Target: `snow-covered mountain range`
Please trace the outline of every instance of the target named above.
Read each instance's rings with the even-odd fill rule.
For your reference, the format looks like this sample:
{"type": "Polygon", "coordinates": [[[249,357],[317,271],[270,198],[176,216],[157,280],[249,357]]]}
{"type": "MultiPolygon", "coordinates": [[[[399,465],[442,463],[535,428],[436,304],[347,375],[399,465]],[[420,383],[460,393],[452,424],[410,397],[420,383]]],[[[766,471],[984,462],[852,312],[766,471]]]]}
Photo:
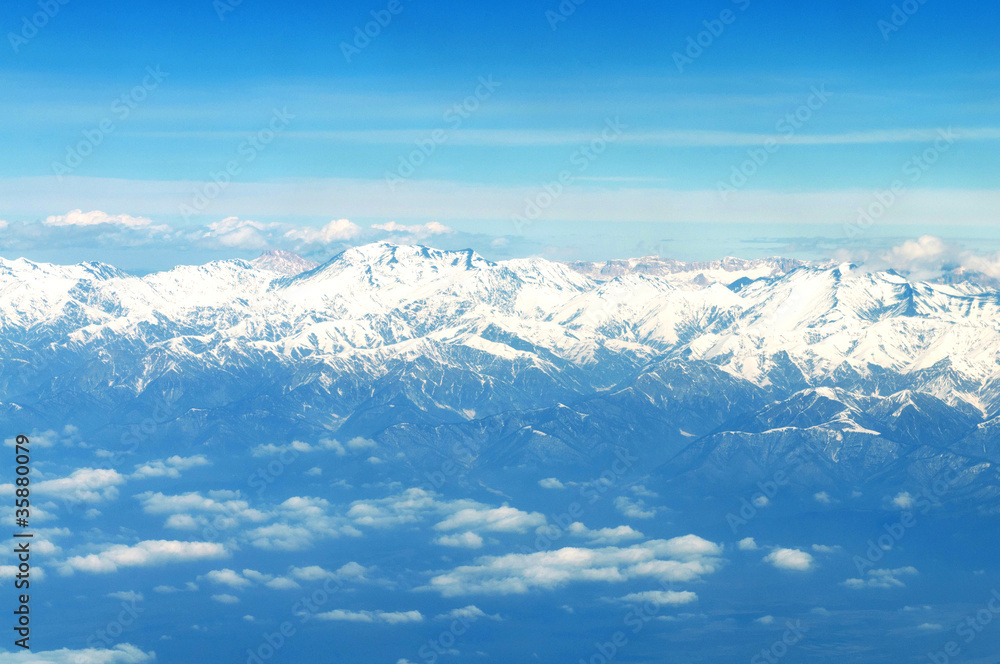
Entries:
{"type": "Polygon", "coordinates": [[[135,278],[103,263],[62,266],[0,260],[0,416],[24,425],[57,419],[115,436],[127,425],[123,415],[169,398],[187,415],[175,425],[200,445],[236,435],[253,438],[279,431],[284,435],[368,436],[393,447],[417,468],[444,457],[457,439],[474,452],[465,464],[469,469],[548,465],[588,466],[610,456],[619,444],[641,450],[668,475],[727,471],[737,458],[765,466],[794,445],[789,438],[809,438],[829,459],[828,480],[857,481],[890,469],[903,477],[929,477],[944,463],[980,478],[970,490],[992,492],[980,479],[999,455],[991,433],[1000,427],[1000,292],[972,284],[913,283],[892,272],[867,272],[848,265],[810,265],[784,259],[686,264],[655,259],[569,265],[537,258],[492,262],[475,253],[380,243],[353,248],[316,267],[293,255],[269,255],[251,263],[233,259],[135,278]]]}

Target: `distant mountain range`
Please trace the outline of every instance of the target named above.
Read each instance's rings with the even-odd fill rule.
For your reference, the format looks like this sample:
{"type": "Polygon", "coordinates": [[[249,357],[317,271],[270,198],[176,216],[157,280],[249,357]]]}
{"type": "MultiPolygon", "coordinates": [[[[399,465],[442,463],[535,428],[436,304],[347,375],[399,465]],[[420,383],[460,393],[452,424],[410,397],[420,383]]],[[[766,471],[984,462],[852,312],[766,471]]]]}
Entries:
{"type": "Polygon", "coordinates": [[[817,460],[803,484],[845,488],[876,480],[891,485],[928,481],[950,468],[962,474],[955,496],[974,497],[980,507],[995,505],[998,481],[991,464],[1000,460],[1000,291],[975,283],[914,283],[893,272],[866,272],[847,265],[812,265],[782,258],[686,263],[653,258],[570,265],[537,258],[492,262],[475,253],[379,243],[350,249],[320,266],[287,252],[271,252],[252,262],[231,259],[136,278],[104,264],[56,265],[0,260],[0,417],[23,428],[61,421],[113,440],[127,430],[131,416],[167,400],[181,414],[162,425],[157,444],[254,444],[280,437],[365,436],[393,449],[418,476],[449,458],[457,440],[470,454],[459,463],[464,474],[559,468],[582,473],[600,469],[622,445],[638,453],[663,482],[750,483],[788,464],[794,449],[809,449],[817,460]]]}

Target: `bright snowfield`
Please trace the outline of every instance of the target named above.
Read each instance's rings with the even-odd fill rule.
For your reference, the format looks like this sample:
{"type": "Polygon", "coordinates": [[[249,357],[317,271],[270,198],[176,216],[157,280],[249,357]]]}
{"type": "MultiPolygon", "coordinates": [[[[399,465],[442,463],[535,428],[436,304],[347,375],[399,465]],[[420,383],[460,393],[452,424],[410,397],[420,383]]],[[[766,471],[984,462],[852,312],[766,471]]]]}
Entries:
{"type": "MultiPolygon", "coordinates": [[[[28,433],[34,444],[35,639],[50,662],[70,662],[84,649],[92,662],[579,662],[917,662],[955,641],[968,661],[994,662],[1000,621],[960,637],[963,620],[986,608],[1000,579],[995,559],[1000,413],[1000,292],[981,282],[914,283],[896,274],[778,259],[686,264],[652,258],[579,265],[529,259],[493,263],[476,254],[381,243],[352,249],[319,266],[292,254],[274,253],[252,262],[226,261],[135,278],[101,263],[67,267],[0,260],[0,407],[9,455],[16,432],[28,433]]],[[[12,575],[13,554],[0,554],[2,575],[12,575]]],[[[13,505],[13,485],[0,487],[13,505]]]]}

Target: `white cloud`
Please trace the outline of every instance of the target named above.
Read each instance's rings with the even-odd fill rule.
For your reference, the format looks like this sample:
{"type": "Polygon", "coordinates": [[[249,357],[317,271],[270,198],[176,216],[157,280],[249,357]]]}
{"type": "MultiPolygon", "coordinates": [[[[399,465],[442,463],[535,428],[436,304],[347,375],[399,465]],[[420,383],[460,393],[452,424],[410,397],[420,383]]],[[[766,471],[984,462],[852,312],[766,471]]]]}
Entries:
{"type": "Polygon", "coordinates": [[[839,546],[834,546],[814,544],[812,546],[812,550],[821,553],[834,553],[842,548],[839,546]]]}
{"type": "Polygon", "coordinates": [[[296,496],[288,499],[279,505],[276,514],[280,521],[248,531],[247,535],[255,547],[270,550],[294,551],[308,548],[314,545],[317,539],[347,536],[353,537],[361,534],[345,517],[329,514],[330,504],[326,499],[296,496]]]}
{"type": "Polygon", "coordinates": [[[136,465],[135,471],[131,477],[135,479],[165,477],[175,479],[179,478],[181,472],[192,468],[211,465],[210,461],[202,454],[190,457],[173,456],[165,460],[156,460],[143,464],[136,465]]]}
{"type": "Polygon", "coordinates": [[[656,591],[647,591],[629,594],[621,598],[621,601],[637,603],[651,602],[660,605],[679,605],[688,604],[697,601],[698,597],[696,593],[688,591],[666,591],[658,590],[656,591]]]}
{"type": "Polygon", "coordinates": [[[762,559],[779,569],[802,571],[807,571],[813,568],[814,558],[808,553],[797,549],[783,548],[777,548],[762,559]]]}
{"type": "Polygon", "coordinates": [[[192,582],[186,582],[185,587],[183,588],[179,588],[167,585],[160,585],[153,588],[154,592],[165,594],[171,594],[181,592],[194,592],[199,590],[198,585],[192,582]]]}
{"type": "Polygon", "coordinates": [[[773,624],[775,620],[773,616],[769,615],[766,615],[761,617],[754,620],[754,622],[760,624],[765,625],[769,625],[773,624]]]}
{"type": "Polygon", "coordinates": [[[112,225],[135,229],[139,228],[166,231],[170,228],[162,225],[154,225],[153,220],[143,217],[135,217],[125,214],[113,215],[97,210],[85,213],[78,208],[63,215],[47,217],[42,223],[48,226],[83,226],[112,225]]]}
{"type": "Polygon", "coordinates": [[[80,502],[99,502],[107,500],[112,500],[118,497],[117,486],[125,483],[126,479],[116,471],[112,469],[81,468],[71,473],[68,477],[38,482],[34,487],[39,494],[55,496],[68,500],[80,502]]]}
{"type": "Polygon", "coordinates": [[[228,217],[220,221],[211,223],[200,235],[201,239],[216,243],[222,246],[240,249],[251,249],[262,250],[268,248],[270,244],[264,232],[281,226],[280,224],[259,222],[248,220],[242,220],[237,217],[228,217]]]}
{"type": "MultiPolygon", "coordinates": [[[[19,572],[18,566],[14,565],[0,565],[0,579],[14,579],[19,572]]],[[[30,573],[34,579],[40,580],[44,580],[45,576],[45,572],[43,568],[36,566],[32,566],[30,573]]]]}
{"type": "Polygon", "coordinates": [[[605,528],[596,530],[592,530],[586,527],[583,523],[575,522],[566,529],[568,533],[576,536],[585,537],[591,540],[592,543],[599,544],[616,544],[625,541],[639,539],[643,539],[644,535],[640,532],[626,525],[619,526],[614,528],[605,528]]]}
{"type": "MultiPolygon", "coordinates": [[[[77,426],[66,424],[60,432],[51,429],[45,430],[33,430],[27,435],[33,447],[48,448],[58,445],[69,447],[81,446],[81,441],[77,426]]],[[[16,446],[17,437],[12,437],[4,440],[4,445],[11,448],[16,446]]]]}
{"type": "Polygon", "coordinates": [[[234,528],[244,522],[259,523],[267,520],[271,515],[250,507],[248,502],[239,498],[239,492],[209,492],[208,498],[197,492],[175,495],[166,495],[162,493],[145,492],[135,496],[142,504],[144,511],[149,514],[169,515],[164,525],[171,529],[190,530],[209,528],[224,530],[234,528]]]}
{"type": "Polygon", "coordinates": [[[892,501],[894,506],[902,510],[906,510],[911,509],[914,503],[913,498],[909,492],[901,492],[894,497],[892,501]]]}
{"type": "Polygon", "coordinates": [[[753,537],[746,537],[738,542],[738,546],[739,550],[746,551],[758,550],[758,546],[753,537]]]}
{"type": "Polygon", "coordinates": [[[148,664],[156,661],[155,652],[145,652],[133,645],[126,643],[115,645],[111,650],[101,649],[90,649],[74,650],[66,649],[35,652],[26,656],[24,653],[8,653],[0,652],[0,664],[148,664]]]}
{"type": "Polygon", "coordinates": [[[228,552],[222,544],[207,542],[196,542],[153,540],[146,540],[132,546],[126,545],[116,545],[109,547],[98,553],[71,557],[62,564],[60,572],[65,575],[78,571],[93,573],[108,573],[117,571],[121,568],[153,566],[177,562],[222,558],[227,556],[228,552]]]}
{"type": "Polygon", "coordinates": [[[370,623],[377,623],[396,624],[422,622],[425,618],[419,611],[394,612],[376,611],[351,611],[338,609],[316,615],[316,619],[327,621],[340,621],[370,623]]]}
{"type": "Polygon", "coordinates": [[[481,548],[483,545],[483,538],[474,532],[459,533],[461,534],[444,535],[435,539],[434,543],[444,546],[473,549],[481,548]]]}
{"type": "Polygon", "coordinates": [[[296,441],[283,445],[278,445],[271,443],[258,445],[251,449],[252,455],[256,457],[271,456],[282,454],[290,454],[294,456],[322,451],[333,451],[339,456],[344,456],[350,451],[359,451],[377,448],[377,442],[361,437],[356,437],[344,443],[334,439],[321,439],[316,444],[312,444],[300,441],[296,441]]]}
{"type": "Polygon", "coordinates": [[[235,589],[244,589],[252,586],[254,584],[249,579],[245,578],[235,571],[230,569],[224,569],[220,570],[214,570],[205,574],[204,578],[215,584],[228,586],[235,589]]]}
{"type": "Polygon", "coordinates": [[[469,605],[465,607],[453,609],[445,614],[438,615],[435,619],[440,620],[458,619],[469,622],[484,618],[500,622],[501,618],[498,614],[492,615],[487,614],[475,605],[469,605]]]}
{"type": "Polygon", "coordinates": [[[433,527],[443,531],[460,529],[479,530],[490,532],[523,533],[532,528],[544,525],[546,521],[545,516],[537,512],[529,513],[504,505],[498,508],[468,508],[459,510],[433,527]]]}
{"type": "Polygon", "coordinates": [[[230,594],[216,594],[211,596],[211,599],[217,602],[225,604],[234,604],[240,602],[239,598],[230,594]]]}
{"type": "Polygon", "coordinates": [[[538,482],[539,486],[546,489],[561,489],[565,488],[564,484],[556,478],[552,477],[553,478],[544,478],[538,482]]]}
{"type": "Polygon", "coordinates": [[[655,498],[659,497],[659,494],[648,489],[644,485],[641,484],[630,487],[630,490],[635,494],[642,497],[655,498]]]}
{"type": "Polygon", "coordinates": [[[311,582],[329,579],[340,579],[358,581],[362,581],[367,580],[366,575],[372,570],[354,562],[349,562],[341,567],[335,572],[328,571],[319,566],[295,567],[290,568],[289,572],[289,576],[302,581],[311,582]]]}
{"type": "MultiPolygon", "coordinates": [[[[240,216],[312,216],[328,214],[332,200],[344,214],[361,218],[434,218],[441,221],[477,219],[509,221],[507,210],[522,210],[525,198],[537,195],[537,186],[471,185],[457,182],[426,180],[412,181],[393,196],[386,196],[384,179],[312,179],[265,183],[233,182],[226,191],[227,211],[240,216]]],[[[693,191],[617,184],[609,185],[582,185],[564,193],[559,204],[544,211],[540,221],[609,222],[632,221],[703,223],[755,223],[844,224],[846,213],[870,198],[872,192],[858,189],[802,192],[739,190],[724,201],[715,188],[693,191]]],[[[47,214],[52,207],[85,206],[140,210],[145,213],[177,215],[176,202],[191,196],[189,183],[182,181],[134,181],[68,176],[60,183],[52,175],[26,178],[0,178],[0,198],[8,210],[27,215],[47,214]]],[[[880,220],[880,224],[933,225],[948,217],[954,225],[993,225],[1000,205],[1000,191],[985,189],[911,189],[880,220]]]]}
{"type": "Polygon", "coordinates": [[[303,227],[287,231],[285,237],[300,241],[306,244],[320,244],[324,245],[351,240],[359,236],[364,232],[362,228],[346,219],[340,219],[331,221],[321,228],[303,227]]]}
{"type": "Polygon", "coordinates": [[[717,557],[722,547],[692,535],[666,540],[655,540],[626,548],[610,547],[595,549],[571,547],[528,554],[509,554],[497,557],[488,556],[477,559],[476,564],[462,566],[432,578],[429,587],[445,596],[455,596],[473,593],[494,594],[522,594],[535,589],[554,589],[572,582],[619,582],[633,578],[651,578],[663,581],[692,581],[715,571],[720,563],[717,557]]]}
{"type": "Polygon", "coordinates": [[[625,496],[618,496],[614,502],[615,508],[626,517],[636,519],[648,519],[653,518],[656,514],[656,510],[652,508],[647,509],[643,500],[639,499],[633,500],[625,496]]]}
{"type": "Polygon", "coordinates": [[[827,492],[816,492],[813,497],[816,501],[822,504],[831,504],[832,500],[827,492]]]}
{"type": "Polygon", "coordinates": [[[409,234],[415,238],[453,233],[454,230],[438,222],[432,222],[420,225],[403,225],[393,222],[372,225],[372,229],[379,230],[390,233],[399,234],[409,234]]]}
{"type": "Polygon", "coordinates": [[[143,601],[144,597],[142,593],[131,591],[120,591],[116,592],[108,593],[107,597],[129,602],[143,601]]]}
{"type": "Polygon", "coordinates": [[[897,577],[917,575],[919,570],[911,566],[892,569],[874,569],[867,571],[867,578],[855,578],[844,581],[842,585],[854,589],[872,588],[885,589],[904,587],[906,585],[897,577]]]}

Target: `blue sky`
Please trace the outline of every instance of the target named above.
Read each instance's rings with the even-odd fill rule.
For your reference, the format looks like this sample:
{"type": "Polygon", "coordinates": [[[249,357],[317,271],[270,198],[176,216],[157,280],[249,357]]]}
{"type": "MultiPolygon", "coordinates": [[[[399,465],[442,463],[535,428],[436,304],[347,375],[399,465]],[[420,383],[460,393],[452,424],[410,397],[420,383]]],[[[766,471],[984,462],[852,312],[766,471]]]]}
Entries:
{"type": "MultiPolygon", "coordinates": [[[[517,253],[545,251],[552,243],[595,257],[602,245],[579,239],[610,234],[643,235],[648,224],[660,224],[681,255],[704,257],[684,236],[718,235],[720,243],[802,235],[839,239],[878,192],[903,184],[906,190],[865,234],[870,238],[910,237],[914,228],[951,238],[988,236],[995,221],[1000,74],[995,63],[995,39],[1000,19],[995,3],[915,1],[905,7],[879,1],[814,5],[746,0],[634,6],[597,2],[510,2],[497,7],[441,2],[386,2],[264,3],[246,0],[234,7],[208,1],[128,4],[52,0],[58,9],[36,33],[25,21],[42,23],[37,2],[14,1],[0,9],[6,44],[0,61],[1,111],[8,120],[0,131],[0,218],[9,222],[3,255],[45,253],[51,242],[29,243],[21,226],[76,209],[146,217],[182,230],[230,218],[319,226],[344,217],[359,225],[444,223],[458,244],[511,236],[517,253]],[[201,205],[190,204],[232,162],[231,182],[201,205]],[[383,20],[366,43],[355,38],[376,12],[383,20]],[[245,142],[275,122],[275,112],[282,118],[266,141],[245,142]],[[532,201],[542,203],[528,228],[511,222],[526,217],[532,201]],[[565,172],[565,184],[551,202],[545,196],[565,172]],[[939,130],[954,138],[935,148],[939,130]],[[914,171],[913,159],[934,158],[914,171]],[[585,150],[596,138],[599,154],[585,150]]],[[[81,242],[68,257],[108,256],[108,241],[81,242]]]]}

